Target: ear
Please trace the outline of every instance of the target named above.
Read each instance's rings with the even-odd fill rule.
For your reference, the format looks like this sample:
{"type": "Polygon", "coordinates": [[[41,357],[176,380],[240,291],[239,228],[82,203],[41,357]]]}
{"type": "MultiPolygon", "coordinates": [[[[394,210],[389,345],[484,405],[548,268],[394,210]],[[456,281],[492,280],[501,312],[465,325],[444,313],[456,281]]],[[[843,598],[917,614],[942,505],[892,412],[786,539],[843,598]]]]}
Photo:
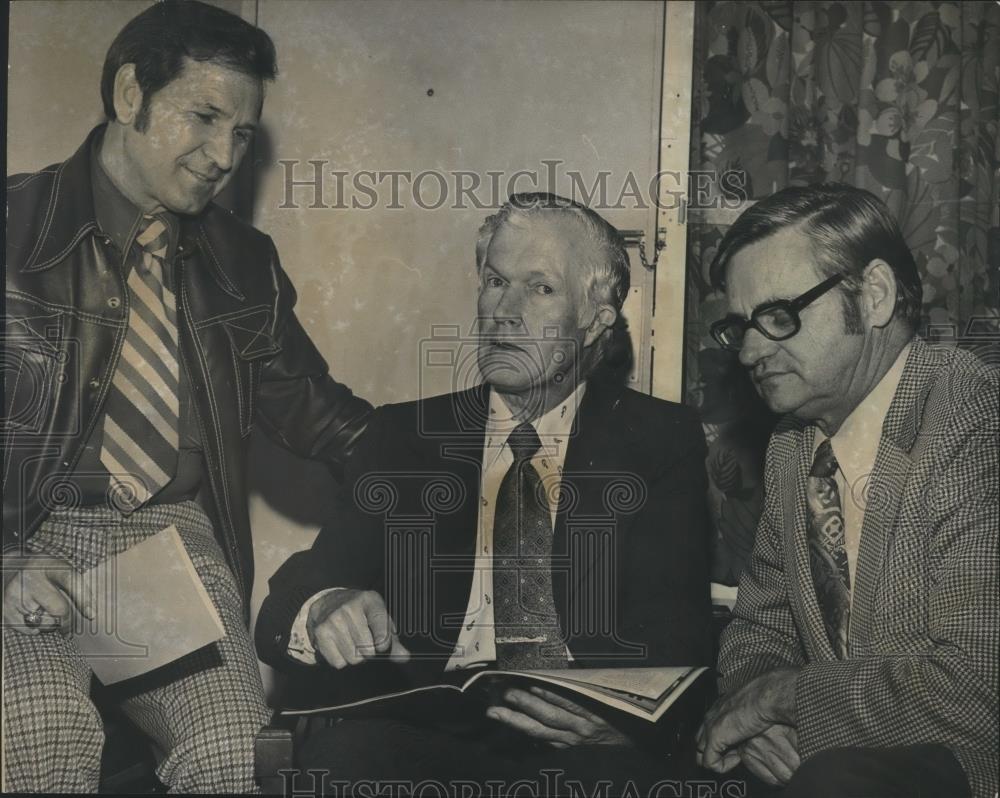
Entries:
{"type": "Polygon", "coordinates": [[[116,73],[113,90],[113,100],[117,121],[130,127],[138,115],[141,108],[143,96],[136,77],[134,64],[130,63],[122,65],[116,73]]]}
{"type": "Polygon", "coordinates": [[[877,328],[885,327],[892,318],[895,308],[898,287],[894,273],[888,263],[881,259],[876,258],[869,262],[864,271],[861,292],[862,311],[868,323],[877,328]]]}
{"type": "Polygon", "coordinates": [[[584,347],[588,347],[598,340],[602,334],[614,324],[619,315],[611,305],[599,305],[593,319],[587,329],[584,340],[584,347]]]}

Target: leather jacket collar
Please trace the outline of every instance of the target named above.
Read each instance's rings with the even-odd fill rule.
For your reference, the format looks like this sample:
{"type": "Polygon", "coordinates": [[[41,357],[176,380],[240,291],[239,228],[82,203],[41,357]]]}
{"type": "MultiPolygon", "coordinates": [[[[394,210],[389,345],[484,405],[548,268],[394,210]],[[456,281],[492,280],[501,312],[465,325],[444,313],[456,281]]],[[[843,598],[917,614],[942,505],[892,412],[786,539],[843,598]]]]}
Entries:
{"type": "MultiPolygon", "coordinates": [[[[102,136],[107,127],[107,122],[94,128],[80,147],[68,160],[47,170],[56,172],[44,219],[40,220],[37,237],[24,250],[29,254],[18,267],[21,272],[30,273],[52,268],[64,262],[73,251],[88,235],[100,230],[95,213],[91,173],[90,153],[96,139],[102,136]]],[[[199,216],[182,218],[178,255],[185,259],[200,250],[204,256],[201,260],[220,288],[241,301],[245,298],[236,283],[225,271],[208,236],[202,220],[209,213],[228,213],[211,202],[199,216]]]]}
{"type": "Polygon", "coordinates": [[[54,168],[56,173],[46,212],[40,224],[40,235],[27,250],[28,256],[20,266],[20,271],[27,273],[45,270],[63,262],[84,237],[98,227],[95,214],[90,172],[90,151],[94,138],[103,131],[103,125],[92,131],[83,144],[70,159],[54,168]]]}

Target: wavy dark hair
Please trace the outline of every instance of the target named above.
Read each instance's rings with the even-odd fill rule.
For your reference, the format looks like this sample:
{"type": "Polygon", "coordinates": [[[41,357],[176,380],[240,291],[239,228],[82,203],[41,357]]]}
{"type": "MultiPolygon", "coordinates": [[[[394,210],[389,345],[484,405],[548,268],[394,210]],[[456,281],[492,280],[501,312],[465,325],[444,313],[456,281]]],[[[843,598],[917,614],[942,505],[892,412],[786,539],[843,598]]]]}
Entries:
{"type": "Polygon", "coordinates": [[[743,213],[724,235],[710,269],[710,281],[715,290],[724,290],[727,268],[731,259],[739,250],[785,228],[799,226],[811,240],[820,273],[828,277],[840,272],[848,275],[843,284],[847,326],[860,326],[860,313],[856,300],[864,268],[874,259],[879,258],[888,263],[896,279],[897,291],[894,315],[900,317],[914,330],[919,327],[922,311],[922,286],[915,261],[896,220],[883,201],[866,190],[844,184],[830,184],[788,187],[760,201],[743,213]]]}
{"type": "Polygon", "coordinates": [[[101,82],[101,93],[105,114],[110,121],[116,119],[113,100],[114,82],[119,69],[126,64],[135,64],[137,81],[143,95],[142,105],[136,120],[136,127],[141,133],[148,123],[149,104],[153,95],[177,77],[184,66],[184,59],[215,62],[262,80],[273,80],[277,74],[276,54],[273,42],[268,34],[237,16],[214,6],[195,0],[161,0],[128,22],[112,42],[105,59],[101,82]]]}

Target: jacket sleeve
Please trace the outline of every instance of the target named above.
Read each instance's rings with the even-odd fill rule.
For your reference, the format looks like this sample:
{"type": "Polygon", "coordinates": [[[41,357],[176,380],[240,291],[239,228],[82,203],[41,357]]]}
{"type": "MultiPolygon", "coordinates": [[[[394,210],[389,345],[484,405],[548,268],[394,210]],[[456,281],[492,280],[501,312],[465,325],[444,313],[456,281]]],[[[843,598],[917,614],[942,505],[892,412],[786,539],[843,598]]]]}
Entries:
{"type": "Polygon", "coordinates": [[[257,415],[265,432],[281,446],[303,457],[324,462],[339,479],[342,475],[346,462],[364,431],[371,406],[367,401],[355,396],[349,388],[330,377],[326,363],[293,313],[297,295],[291,282],[281,267],[276,250],[271,242],[271,265],[275,296],[272,336],[281,351],[263,364],[257,400],[257,415]]]}
{"type": "Polygon", "coordinates": [[[289,655],[287,649],[293,624],[304,603],[321,590],[333,587],[368,589],[378,588],[383,566],[384,535],[380,515],[362,511],[355,500],[355,488],[361,477],[380,470],[379,452],[383,451],[382,411],[376,411],[369,417],[370,426],[347,464],[345,479],[326,522],[309,549],[295,553],[269,579],[269,592],[259,611],[255,628],[255,641],[259,657],[273,667],[287,672],[309,667],[289,655]]]}
{"type": "Polygon", "coordinates": [[[1000,742],[998,730],[998,663],[1000,600],[998,577],[998,527],[1000,523],[1000,498],[998,494],[998,445],[997,391],[995,381],[990,389],[953,411],[961,430],[933,436],[928,444],[930,468],[918,462],[912,467],[922,469],[927,504],[919,509],[903,507],[901,511],[914,520],[896,530],[896,535],[918,535],[926,539],[926,581],[925,625],[909,650],[861,658],[809,664],[800,671],[796,693],[800,753],[804,756],[838,745],[881,747],[933,741],[948,743],[971,775],[975,796],[996,792],[996,757],[1000,742]],[[962,751],[979,753],[992,764],[969,768],[962,751]],[[977,775],[992,771],[992,784],[977,783],[977,775]]]}
{"type": "Polygon", "coordinates": [[[783,536],[781,499],[774,476],[777,466],[773,443],[768,450],[765,467],[765,495],[763,512],[756,531],[751,558],[740,579],[737,602],[731,620],[721,638],[718,668],[721,692],[726,693],[737,689],[758,676],[779,667],[802,665],[805,661],[805,653],[798,635],[789,600],[787,577],[783,560],[783,536]]]}

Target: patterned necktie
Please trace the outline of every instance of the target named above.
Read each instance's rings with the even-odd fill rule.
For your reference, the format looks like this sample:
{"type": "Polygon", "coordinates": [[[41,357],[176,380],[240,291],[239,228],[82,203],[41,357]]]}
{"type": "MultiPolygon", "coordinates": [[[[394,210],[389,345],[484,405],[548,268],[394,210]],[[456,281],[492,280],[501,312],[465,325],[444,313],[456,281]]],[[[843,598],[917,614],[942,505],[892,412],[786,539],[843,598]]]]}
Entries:
{"type": "Polygon", "coordinates": [[[833,452],[830,440],[826,439],[817,449],[807,483],[807,531],[812,575],[819,604],[830,641],[838,658],[845,659],[848,653],[848,630],[850,614],[850,577],[845,542],[845,526],[839,490],[834,477],[839,466],[833,452]]]}
{"type": "Polygon", "coordinates": [[[549,505],[540,476],[529,460],[542,445],[532,424],[524,423],[514,429],[507,441],[515,460],[502,480],[498,493],[493,531],[494,624],[498,668],[511,670],[566,667],[567,659],[554,602],[551,569],[553,533],[549,505]]]}
{"type": "Polygon", "coordinates": [[[127,282],[130,307],[127,333],[106,405],[101,461],[111,475],[110,491],[114,505],[127,514],[143,505],[172,479],[176,469],[178,445],[178,360],[176,304],[173,293],[164,285],[163,266],[168,244],[168,232],[164,223],[152,217],[144,216],[135,240],[141,251],[141,261],[131,270],[127,282]]]}

